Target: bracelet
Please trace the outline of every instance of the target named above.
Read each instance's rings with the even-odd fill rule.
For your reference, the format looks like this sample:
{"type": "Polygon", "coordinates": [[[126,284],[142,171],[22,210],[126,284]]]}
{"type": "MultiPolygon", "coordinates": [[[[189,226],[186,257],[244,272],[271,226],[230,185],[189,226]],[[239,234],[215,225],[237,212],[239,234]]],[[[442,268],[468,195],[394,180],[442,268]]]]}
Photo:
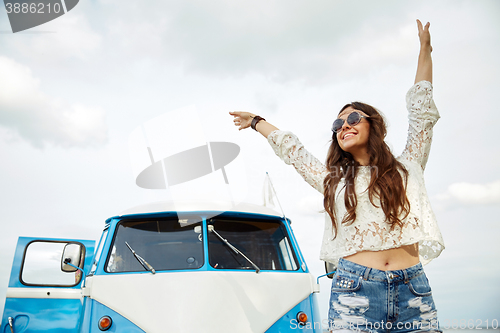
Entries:
{"type": "Polygon", "coordinates": [[[265,122],[265,119],[259,116],[255,116],[252,121],[251,124],[251,128],[255,130],[256,132],[256,126],[259,121],[264,120],[265,122]]]}

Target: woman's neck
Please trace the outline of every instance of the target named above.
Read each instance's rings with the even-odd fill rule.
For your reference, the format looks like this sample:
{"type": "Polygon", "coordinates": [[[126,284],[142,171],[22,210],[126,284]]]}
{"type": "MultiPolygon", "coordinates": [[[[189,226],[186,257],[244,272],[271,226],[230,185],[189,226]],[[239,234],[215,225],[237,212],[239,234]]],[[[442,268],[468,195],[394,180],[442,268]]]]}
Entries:
{"type": "Polygon", "coordinates": [[[358,153],[353,155],[354,160],[362,166],[368,166],[370,163],[370,157],[367,151],[361,151],[358,153]]]}

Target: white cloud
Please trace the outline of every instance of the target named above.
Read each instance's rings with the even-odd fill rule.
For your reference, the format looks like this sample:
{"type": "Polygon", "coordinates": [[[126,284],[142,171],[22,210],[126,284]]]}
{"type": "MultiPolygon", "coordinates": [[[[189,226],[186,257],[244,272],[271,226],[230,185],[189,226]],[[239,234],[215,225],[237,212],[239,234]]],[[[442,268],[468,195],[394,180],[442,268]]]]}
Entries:
{"type": "Polygon", "coordinates": [[[469,204],[473,205],[480,204],[500,204],[500,180],[498,180],[493,182],[485,184],[469,183],[463,182],[451,184],[448,188],[446,192],[437,196],[437,199],[444,201],[457,201],[463,204],[469,204]]]}
{"type": "Polygon", "coordinates": [[[410,43],[417,48],[418,42],[413,16],[411,20],[411,33],[408,29],[408,20],[399,1],[390,1],[391,11],[383,10],[371,1],[364,1],[355,11],[351,5],[341,1],[294,2],[279,0],[247,3],[222,0],[216,1],[164,2],[153,1],[149,6],[134,5],[125,7],[118,0],[107,0],[102,2],[107,19],[106,48],[118,49],[132,60],[139,56],[158,59],[183,68],[185,72],[224,77],[235,77],[255,73],[261,73],[277,82],[302,81],[313,83],[331,82],[332,77],[339,80],[346,76],[363,75],[382,59],[387,63],[398,66],[401,62],[401,53],[411,52],[410,43]],[[394,11],[402,14],[387,19],[394,11]],[[366,33],[370,42],[366,43],[366,33]]]}
{"type": "Polygon", "coordinates": [[[91,28],[86,17],[73,10],[57,19],[46,23],[39,28],[41,33],[33,33],[38,30],[17,33],[22,35],[22,38],[7,38],[5,41],[7,50],[16,51],[11,53],[19,57],[31,58],[37,62],[56,66],[60,66],[63,59],[71,59],[86,60],[93,57],[102,45],[102,36],[91,28]]]}
{"type": "Polygon", "coordinates": [[[0,109],[0,124],[17,132],[19,136],[27,140],[35,147],[42,147],[47,143],[65,147],[78,146],[93,146],[105,144],[107,138],[107,130],[104,117],[104,112],[98,108],[69,103],[61,99],[45,95],[40,86],[40,80],[33,76],[29,68],[9,58],[0,56],[0,109]]]}
{"type": "Polygon", "coordinates": [[[321,213],[324,211],[323,202],[323,197],[324,196],[319,193],[315,193],[314,195],[305,196],[300,198],[298,204],[298,208],[301,213],[306,214],[312,214],[317,215],[317,213],[321,213]]]}

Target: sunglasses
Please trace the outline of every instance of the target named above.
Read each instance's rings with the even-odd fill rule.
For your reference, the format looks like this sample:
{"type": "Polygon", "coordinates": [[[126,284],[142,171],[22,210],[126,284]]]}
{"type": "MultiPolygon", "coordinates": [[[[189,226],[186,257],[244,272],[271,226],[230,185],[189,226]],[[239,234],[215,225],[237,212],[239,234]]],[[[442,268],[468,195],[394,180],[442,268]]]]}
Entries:
{"type": "MultiPolygon", "coordinates": [[[[364,118],[370,118],[367,116],[363,116],[359,113],[355,111],[351,113],[350,113],[346,120],[348,125],[350,126],[354,126],[360,123],[361,119],[364,118]]],[[[337,133],[341,131],[344,124],[344,119],[339,118],[334,121],[334,122],[332,126],[332,131],[336,133],[337,133]]]]}

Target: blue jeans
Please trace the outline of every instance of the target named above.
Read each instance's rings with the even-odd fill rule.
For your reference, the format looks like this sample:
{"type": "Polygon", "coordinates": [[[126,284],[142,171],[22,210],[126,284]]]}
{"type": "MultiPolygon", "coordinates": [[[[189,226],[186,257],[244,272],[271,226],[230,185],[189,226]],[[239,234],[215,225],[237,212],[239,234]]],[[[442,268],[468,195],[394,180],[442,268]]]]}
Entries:
{"type": "Polygon", "coordinates": [[[329,330],[334,331],[397,332],[440,332],[436,311],[429,282],[420,263],[416,265],[403,270],[383,271],[359,265],[344,259],[340,259],[337,270],[333,278],[329,314],[329,330]]]}

